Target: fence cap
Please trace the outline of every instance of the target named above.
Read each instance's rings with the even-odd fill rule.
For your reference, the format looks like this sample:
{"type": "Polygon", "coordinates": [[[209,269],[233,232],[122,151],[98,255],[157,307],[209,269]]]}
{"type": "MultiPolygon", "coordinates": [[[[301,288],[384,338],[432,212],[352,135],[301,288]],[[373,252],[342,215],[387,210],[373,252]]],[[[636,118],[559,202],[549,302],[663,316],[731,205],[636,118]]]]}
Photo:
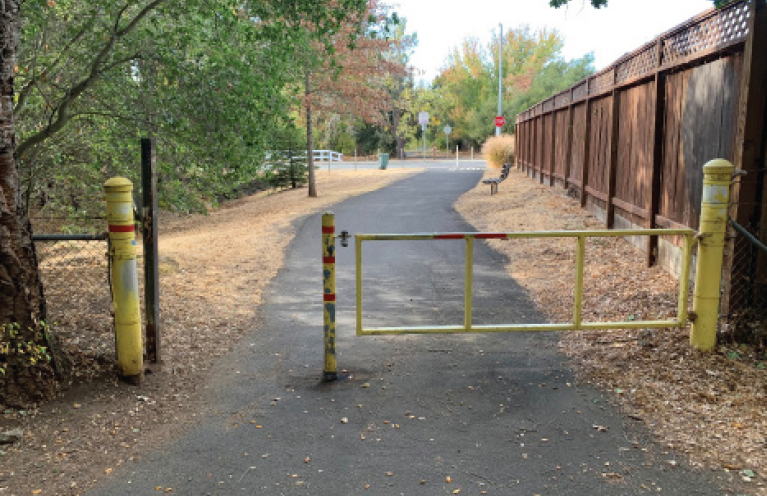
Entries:
{"type": "Polygon", "coordinates": [[[734,172],[735,168],[733,164],[727,160],[723,159],[715,159],[706,163],[703,168],[705,174],[730,174],[734,172]]]}
{"type": "Polygon", "coordinates": [[[132,183],[129,179],[122,177],[115,177],[111,178],[104,183],[105,190],[112,192],[123,192],[132,191],[133,187],[132,183]]]}

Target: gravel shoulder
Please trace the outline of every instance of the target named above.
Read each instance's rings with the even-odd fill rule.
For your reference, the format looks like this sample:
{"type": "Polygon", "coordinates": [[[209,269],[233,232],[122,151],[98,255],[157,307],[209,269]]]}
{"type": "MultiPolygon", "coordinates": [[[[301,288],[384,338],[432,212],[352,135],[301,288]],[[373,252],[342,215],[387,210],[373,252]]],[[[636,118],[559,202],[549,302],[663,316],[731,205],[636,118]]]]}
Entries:
{"type": "MultiPolygon", "coordinates": [[[[721,343],[713,353],[695,352],[688,344],[689,329],[637,330],[563,333],[559,344],[580,376],[606,390],[628,415],[643,420],[661,444],[688,455],[691,464],[717,471],[726,471],[751,494],[766,494],[767,466],[767,378],[765,349],[721,343]]],[[[587,242],[583,320],[599,321],[652,319],[674,315],[677,297],[677,281],[660,267],[647,268],[644,254],[624,240],[604,238],[587,242]]],[[[455,208],[479,231],[518,231],[602,229],[604,225],[585,210],[561,188],[544,186],[513,169],[497,194],[490,196],[488,186],[480,184],[461,198],[455,208]]],[[[566,322],[571,320],[574,255],[574,242],[563,239],[539,239],[516,242],[492,240],[491,245],[508,257],[507,272],[528,290],[540,311],[554,321],[566,322]]],[[[486,172],[487,177],[497,176],[496,170],[486,172]]]]}

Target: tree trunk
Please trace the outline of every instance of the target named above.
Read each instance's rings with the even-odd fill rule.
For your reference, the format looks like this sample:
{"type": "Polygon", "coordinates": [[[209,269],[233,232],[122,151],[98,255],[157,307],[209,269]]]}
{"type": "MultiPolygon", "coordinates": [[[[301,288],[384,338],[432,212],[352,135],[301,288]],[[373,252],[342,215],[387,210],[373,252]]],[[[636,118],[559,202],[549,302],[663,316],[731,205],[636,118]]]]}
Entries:
{"type": "MultiPolygon", "coordinates": [[[[0,325],[3,329],[2,340],[4,344],[23,342],[44,346],[48,338],[40,325],[44,318],[42,310],[42,294],[31,230],[31,225],[21,197],[19,178],[15,155],[16,143],[13,117],[15,64],[20,32],[19,0],[4,0],[0,5],[0,120],[0,325]],[[18,336],[10,337],[10,325],[18,326],[18,336]]],[[[51,386],[50,368],[47,363],[31,363],[28,355],[10,352],[0,358],[0,366],[6,369],[0,380],[0,403],[22,405],[42,399],[51,386]]]]}
{"type": "Polygon", "coordinates": [[[395,136],[396,155],[398,159],[403,160],[404,158],[404,147],[405,145],[400,128],[402,110],[396,107],[393,111],[392,117],[393,125],[392,125],[395,136]]]}
{"type": "Polygon", "coordinates": [[[308,70],[305,77],[306,113],[307,152],[308,186],[308,197],[317,197],[314,166],[313,155],[313,142],[312,119],[310,92],[310,75],[308,70]]]}

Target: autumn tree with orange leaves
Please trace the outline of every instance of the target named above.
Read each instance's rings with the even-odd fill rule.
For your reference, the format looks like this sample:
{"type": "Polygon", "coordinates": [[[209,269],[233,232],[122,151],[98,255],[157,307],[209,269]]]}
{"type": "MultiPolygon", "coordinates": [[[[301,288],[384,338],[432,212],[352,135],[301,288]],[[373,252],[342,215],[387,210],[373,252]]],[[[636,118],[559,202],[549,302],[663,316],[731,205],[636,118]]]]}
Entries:
{"type": "Polygon", "coordinates": [[[306,123],[309,185],[307,194],[311,197],[317,196],[312,160],[313,144],[313,118],[318,113],[353,116],[367,123],[390,128],[393,122],[399,122],[402,110],[397,103],[399,94],[397,90],[410,75],[410,69],[407,65],[407,57],[403,55],[413,44],[414,38],[405,36],[402,29],[397,28],[403,21],[387,6],[376,0],[368,0],[366,12],[349,16],[334,35],[330,44],[311,42],[304,46],[307,50],[302,54],[305,61],[301,99],[303,116],[306,123]],[[392,119],[392,112],[397,116],[392,119]]]}

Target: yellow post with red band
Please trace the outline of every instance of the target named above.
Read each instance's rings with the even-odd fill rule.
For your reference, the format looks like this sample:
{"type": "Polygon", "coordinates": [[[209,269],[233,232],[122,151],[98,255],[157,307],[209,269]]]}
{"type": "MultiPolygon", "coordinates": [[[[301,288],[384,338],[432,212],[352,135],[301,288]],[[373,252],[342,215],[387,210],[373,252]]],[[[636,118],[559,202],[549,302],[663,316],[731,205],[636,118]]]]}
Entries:
{"type": "Polygon", "coordinates": [[[336,291],[335,268],[335,215],[331,212],[325,212],[322,216],[322,250],[323,272],[323,306],[324,328],[324,363],[323,380],[332,381],[337,379],[336,340],[336,291]]]}
{"type": "Polygon", "coordinates": [[[130,180],[118,177],[110,179],[104,184],[107,204],[107,218],[110,242],[111,277],[116,339],[117,369],[118,376],[132,382],[140,382],[143,372],[143,353],[137,267],[132,194],[133,186],[130,180]]]}
{"type": "Polygon", "coordinates": [[[723,159],[714,159],[703,166],[704,178],[698,239],[699,239],[693,300],[694,317],[690,338],[692,346],[700,351],[712,351],[716,345],[716,333],[719,320],[720,288],[724,249],[726,241],[730,185],[735,168],[733,164],[723,159]]]}

